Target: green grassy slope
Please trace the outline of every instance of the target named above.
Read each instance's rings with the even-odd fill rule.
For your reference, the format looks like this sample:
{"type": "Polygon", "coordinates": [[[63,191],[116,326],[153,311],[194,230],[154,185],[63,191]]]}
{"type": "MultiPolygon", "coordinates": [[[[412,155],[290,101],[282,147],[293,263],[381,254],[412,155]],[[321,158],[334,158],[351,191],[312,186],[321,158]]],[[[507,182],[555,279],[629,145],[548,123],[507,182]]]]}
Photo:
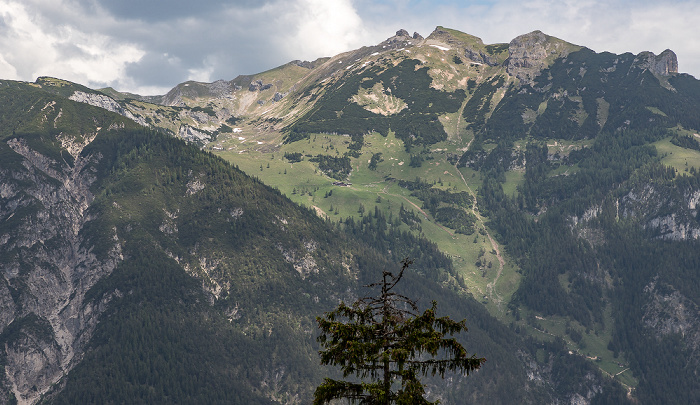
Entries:
{"type": "MultiPolygon", "coordinates": [[[[93,174],[88,220],[78,234],[81,245],[99,260],[118,250],[121,258],[116,268],[87,291],[80,305],[104,310],[79,364],[47,392],[44,403],[119,402],[148,403],[306,403],[322,376],[335,373],[318,365],[314,317],[361,292],[360,286],[375,280],[381,270],[398,262],[394,256],[413,248],[420,264],[407,276],[402,288],[424,306],[436,298],[442,311],[457,319],[466,318],[470,331],[460,338],[468,349],[490,360],[480,372],[460,380],[456,385],[433,380],[430,387],[448,403],[461,403],[468,396],[472,402],[507,403],[513,399],[533,403],[569,397],[588,388],[582,386],[558,388],[529,383],[528,371],[546,370],[549,362],[564,355],[564,347],[527,341],[489,315],[479,303],[463,293],[455,277],[451,283],[442,282],[455,274],[447,259],[425,240],[407,236],[387,239],[394,227],[403,228],[402,222],[382,222],[382,216],[368,208],[363,215],[362,228],[339,229],[219,158],[163,134],[133,127],[108,129],[111,123],[126,122],[122,117],[41,93],[23,85],[16,85],[28,93],[16,93],[28,106],[54,102],[66,112],[73,108],[80,122],[92,123],[97,134],[80,152],[80,157],[95,156],[81,171],[93,174]]],[[[62,137],[50,128],[24,133],[7,129],[7,138],[26,139],[32,149],[52,160],[58,171],[71,165],[58,137],[62,137]]],[[[14,347],[23,339],[52,339],[45,320],[23,317],[0,336],[6,347],[14,347]]],[[[21,173],[22,157],[2,144],[2,173],[21,173]]],[[[26,122],[46,123],[38,109],[16,109],[14,129],[26,122]]],[[[543,378],[560,386],[561,375],[580,380],[593,369],[577,366],[543,378]]],[[[37,221],[36,212],[13,212],[23,221],[37,221]]],[[[11,234],[19,222],[3,221],[4,230],[11,234]]],[[[37,177],[29,187],[45,187],[44,177],[37,177]]],[[[3,250],[2,257],[16,260],[16,256],[3,250]]],[[[25,251],[23,260],[31,260],[31,251],[25,251]]],[[[16,290],[18,301],[22,301],[22,290],[16,290]]],[[[617,392],[611,387],[604,396],[617,392]]]]}
{"type": "MultiPolygon", "coordinates": [[[[539,339],[563,338],[570,349],[631,388],[637,386],[642,368],[634,367],[618,375],[635,362],[637,349],[630,346],[624,355],[615,349],[616,333],[623,333],[613,305],[615,275],[583,276],[591,262],[567,268],[571,259],[595,250],[605,231],[585,225],[570,240],[562,225],[616,199],[621,204],[633,183],[653,174],[655,161],[693,178],[700,164],[696,141],[678,141],[669,128],[692,140],[700,127],[693,110],[700,107],[697,81],[683,74],[660,78],[640,67],[634,55],[597,54],[585,48],[570,47],[565,58],[550,58],[531,85],[520,86],[502,67],[469,64],[460,59],[459,46],[468,46],[497,56],[506,48],[480,44],[477,38],[442,29],[431,44],[400,49],[366,66],[339,75],[340,79],[320,86],[319,102],[290,127],[284,144],[281,133],[248,135],[222,140],[216,153],[279,189],[295,201],[316,210],[320,216],[338,221],[350,216],[357,220],[376,208],[396,219],[403,208],[412,212],[411,219],[400,223],[401,229],[425,236],[451,257],[462,287],[484,303],[492,314],[539,339]],[[429,209],[434,204],[398,184],[419,179],[438,189],[455,193],[465,192],[477,197],[476,205],[463,210],[476,218],[474,232],[464,235],[456,232],[460,225],[439,220],[429,209]],[[343,179],[350,186],[333,186],[334,179],[312,158],[320,154],[349,159],[352,170],[343,179]],[[533,234],[504,225],[522,214],[522,227],[540,227],[557,236],[539,246],[533,234]],[[425,100],[451,99],[461,104],[434,111],[439,102],[424,104],[425,100]],[[530,145],[546,146],[538,167],[530,145]],[[558,242],[577,252],[552,250],[546,259],[549,243],[556,249],[558,242]],[[637,157],[615,155],[625,149],[636,148],[637,157]],[[497,205],[513,203],[516,211],[496,209],[497,205]],[[301,161],[291,161],[283,156],[296,153],[301,161]],[[363,146],[357,151],[357,135],[362,135],[363,146]],[[535,268],[550,265],[551,274],[535,268]],[[606,279],[602,285],[585,277],[606,279]],[[559,311],[546,310],[548,305],[559,306],[559,311]],[[403,68],[414,63],[412,72],[403,68]],[[613,156],[602,157],[613,148],[613,156]]],[[[682,198],[677,191],[661,190],[679,198],[674,207],[694,192],[690,185],[682,198]]],[[[666,212],[655,211],[646,217],[649,221],[666,212]]],[[[678,176],[676,184],[691,181],[678,176]]],[[[439,207],[450,207],[442,200],[439,207]]]]}

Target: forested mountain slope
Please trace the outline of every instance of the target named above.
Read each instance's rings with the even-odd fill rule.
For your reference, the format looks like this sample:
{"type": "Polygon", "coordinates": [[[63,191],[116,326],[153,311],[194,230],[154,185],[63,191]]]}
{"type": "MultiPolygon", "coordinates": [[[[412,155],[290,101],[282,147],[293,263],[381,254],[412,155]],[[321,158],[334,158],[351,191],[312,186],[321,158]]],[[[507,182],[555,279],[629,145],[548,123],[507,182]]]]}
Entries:
{"type": "Polygon", "coordinates": [[[6,388],[29,400],[98,402],[98,397],[137,398],[146,402],[305,402],[324,372],[317,366],[313,317],[356,295],[382,268],[409,256],[417,262],[404,288],[425,305],[438,296],[439,308],[454,318],[467,318],[466,346],[488,361],[474,376],[433,386],[432,395],[446,403],[581,402],[693,403],[699,400],[700,295],[698,203],[700,199],[700,81],[680,72],[674,52],[627,54],[596,53],[537,31],[517,37],[508,44],[486,44],[473,36],[438,26],[427,38],[401,30],[382,43],[311,62],[296,61],[260,74],[211,83],[183,82],[165,96],[144,97],[108,89],[97,91],[56,79],[40,78],[33,84],[4,82],[2,228],[5,283],[0,289],[4,318],[6,388]],[[173,134],[220,156],[231,164],[171,138],[173,134]],[[54,285],[62,286],[49,300],[41,298],[54,285]]]}
{"type": "Polygon", "coordinates": [[[364,294],[360,286],[375,280],[382,270],[411,255],[417,262],[402,288],[424,306],[438,298],[442,312],[467,321],[470,331],[460,338],[470,350],[488,358],[489,364],[473,376],[431,382],[431,396],[447,403],[462,403],[466,396],[475,402],[509,403],[514,397],[523,402],[537,403],[583,397],[613,400],[625,392],[580,359],[567,353],[562,342],[544,344],[522,338],[489,315],[480,304],[462,293],[459,284],[438,282],[455,277],[451,262],[430,242],[402,231],[378,211],[340,229],[217,157],[167,135],[140,127],[119,115],[79,103],[27,83],[3,82],[0,91],[3,109],[0,217],[2,283],[0,289],[2,312],[0,359],[4,367],[0,395],[8,403],[306,403],[323,376],[338,372],[319,367],[314,318],[342,301],[364,294]]]}

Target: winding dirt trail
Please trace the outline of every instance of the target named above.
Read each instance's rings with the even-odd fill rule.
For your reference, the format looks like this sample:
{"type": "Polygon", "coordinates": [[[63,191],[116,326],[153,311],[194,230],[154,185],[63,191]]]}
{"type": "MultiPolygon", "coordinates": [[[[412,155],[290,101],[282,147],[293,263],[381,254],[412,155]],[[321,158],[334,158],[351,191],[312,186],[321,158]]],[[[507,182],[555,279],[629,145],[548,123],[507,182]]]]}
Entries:
{"type": "MultiPolygon", "coordinates": [[[[492,247],[493,251],[495,251],[499,263],[499,267],[496,276],[493,281],[487,284],[487,294],[494,303],[495,301],[500,311],[503,300],[501,296],[495,291],[495,286],[502,274],[504,268],[505,262],[497,242],[493,238],[486,227],[483,218],[478,211],[477,198],[476,194],[469,185],[461,172],[455,164],[455,169],[460,176],[463,182],[473,197],[473,202],[472,209],[481,227],[488,238],[492,247]]],[[[473,139],[469,143],[467,149],[471,146],[473,139]]]]}
{"type": "MultiPolygon", "coordinates": [[[[503,300],[501,296],[496,293],[495,287],[501,276],[504,268],[505,262],[497,242],[493,238],[486,227],[483,218],[479,213],[477,203],[477,198],[476,194],[469,185],[461,172],[455,163],[454,167],[473,198],[472,210],[477,218],[480,227],[488,238],[494,252],[495,251],[499,266],[496,276],[493,281],[487,284],[486,289],[486,296],[487,294],[494,303],[495,301],[500,311],[503,300]]],[[[466,106],[467,101],[466,99],[458,111],[457,118],[453,128],[456,138],[458,136],[462,119],[463,111],[466,106]]],[[[469,141],[464,151],[468,151],[476,137],[472,137],[469,141]]]]}

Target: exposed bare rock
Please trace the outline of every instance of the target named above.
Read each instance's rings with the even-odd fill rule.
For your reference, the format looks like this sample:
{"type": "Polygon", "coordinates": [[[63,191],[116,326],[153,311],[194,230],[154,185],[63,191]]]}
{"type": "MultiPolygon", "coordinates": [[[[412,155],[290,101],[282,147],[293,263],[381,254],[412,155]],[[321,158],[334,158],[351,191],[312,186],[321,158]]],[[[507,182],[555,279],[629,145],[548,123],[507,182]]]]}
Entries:
{"type": "Polygon", "coordinates": [[[202,190],[206,187],[204,183],[201,182],[199,177],[189,181],[187,184],[187,188],[186,195],[190,196],[193,195],[202,190]]]}
{"type": "Polygon", "coordinates": [[[209,123],[212,119],[213,117],[206,113],[201,111],[187,111],[185,112],[181,112],[180,115],[182,117],[188,117],[195,121],[198,124],[205,124],[209,123]]]}
{"type": "Polygon", "coordinates": [[[667,76],[678,73],[678,62],[676,54],[671,49],[667,49],[658,56],[651,52],[643,52],[637,55],[635,62],[640,68],[647,69],[656,75],[667,76]]]}
{"type": "Polygon", "coordinates": [[[673,213],[668,215],[651,219],[648,223],[647,227],[657,229],[661,235],[661,239],[678,240],[683,240],[696,239],[700,238],[700,229],[684,221],[681,221],[675,213],[673,213]]]}
{"type": "Polygon", "coordinates": [[[122,259],[118,237],[106,257],[97,257],[88,247],[83,230],[91,219],[87,209],[94,198],[89,188],[95,180],[95,166],[101,157],[81,154],[82,148],[77,142],[73,144],[74,164],[55,161],[31,149],[22,138],[15,138],[7,142],[13,151],[22,157],[22,165],[0,171],[0,221],[14,218],[16,225],[0,238],[0,254],[13,260],[0,262],[0,332],[5,334],[5,346],[0,348],[5,358],[4,376],[19,403],[33,403],[78,362],[104,308],[104,302],[84,302],[85,294],[99,279],[110,273],[122,259]]]}
{"type": "MultiPolygon", "coordinates": [[[[409,33],[405,29],[401,29],[396,31],[395,35],[378,44],[377,49],[380,48],[384,50],[401,49],[415,45],[415,41],[409,33]]],[[[358,57],[363,57],[371,52],[370,48],[363,48],[355,52],[353,56],[358,57]]]]}
{"type": "Polygon", "coordinates": [[[235,89],[235,85],[232,81],[218,80],[212,83],[207,83],[191,81],[180,84],[169,91],[166,95],[154,97],[151,97],[148,101],[169,106],[186,107],[185,99],[216,98],[223,98],[230,95],[235,89]]]}
{"type": "Polygon", "coordinates": [[[398,37],[411,37],[409,33],[405,29],[401,29],[397,31],[395,35],[398,37]]]}
{"type": "Polygon", "coordinates": [[[312,69],[316,67],[316,64],[313,62],[307,61],[295,60],[291,62],[290,63],[300,67],[308,69],[312,69]]]}
{"type": "Polygon", "coordinates": [[[273,85],[269,83],[268,84],[264,84],[262,80],[258,80],[251,82],[251,83],[248,90],[252,92],[257,91],[263,91],[268,89],[272,87],[273,85]]]}
{"type": "Polygon", "coordinates": [[[694,354],[694,361],[700,361],[700,354],[698,350],[700,346],[700,307],[671,286],[659,282],[657,277],[643,289],[649,300],[645,306],[642,320],[646,326],[652,330],[658,339],[671,335],[680,335],[690,352],[694,354]]]}
{"type": "Polygon", "coordinates": [[[524,84],[530,84],[534,78],[556,58],[566,56],[573,50],[578,50],[580,48],[561,40],[546,35],[540,31],[533,31],[533,32],[519,36],[512,40],[509,45],[509,57],[506,64],[508,73],[518,78],[524,84]]]}
{"type": "Polygon", "coordinates": [[[669,240],[687,240],[700,239],[700,225],[697,220],[698,212],[700,205],[700,191],[688,191],[681,195],[675,195],[673,189],[654,184],[648,184],[644,186],[636,188],[620,199],[618,211],[620,217],[635,219],[641,222],[642,226],[655,231],[657,238],[669,240]]]}
{"type": "Polygon", "coordinates": [[[186,141],[202,145],[212,140],[212,136],[210,134],[187,125],[182,125],[178,132],[178,136],[186,141]]]}
{"type": "Polygon", "coordinates": [[[232,92],[232,86],[231,82],[223,80],[218,80],[212,83],[202,83],[201,85],[207,88],[211,96],[219,98],[226,96],[232,92]]]}
{"type": "Polygon", "coordinates": [[[489,55],[483,51],[478,50],[471,47],[466,47],[464,50],[465,57],[474,62],[491,66],[497,66],[498,62],[495,57],[489,55]]]}
{"type": "Polygon", "coordinates": [[[71,100],[84,103],[105,109],[109,111],[114,112],[132,120],[143,126],[148,126],[144,118],[135,116],[132,112],[125,108],[113,99],[105,95],[94,93],[88,93],[80,91],[76,91],[68,98],[71,100]]]}
{"type": "Polygon", "coordinates": [[[278,245],[277,248],[282,254],[286,261],[290,263],[303,279],[307,277],[312,273],[319,273],[319,268],[312,254],[318,246],[317,242],[313,241],[308,241],[304,243],[304,248],[305,252],[301,252],[291,249],[285,249],[282,245],[278,245]]]}
{"type": "Polygon", "coordinates": [[[33,387],[46,387],[55,382],[56,377],[62,375],[61,360],[61,349],[51,336],[37,336],[29,329],[21,329],[18,334],[20,336],[5,348],[6,356],[6,365],[7,375],[12,384],[13,391],[20,394],[21,401],[25,402],[28,397],[22,393],[31,393],[33,387]]]}

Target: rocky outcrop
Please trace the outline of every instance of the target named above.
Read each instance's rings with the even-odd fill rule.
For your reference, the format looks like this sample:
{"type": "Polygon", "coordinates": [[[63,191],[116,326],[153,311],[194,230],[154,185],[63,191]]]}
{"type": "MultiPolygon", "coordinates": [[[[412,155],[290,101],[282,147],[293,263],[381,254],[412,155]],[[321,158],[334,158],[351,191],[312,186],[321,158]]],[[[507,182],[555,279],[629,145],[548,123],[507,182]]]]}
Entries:
{"type": "Polygon", "coordinates": [[[212,140],[212,135],[206,132],[197,129],[187,125],[181,125],[178,132],[178,136],[188,142],[195,143],[195,144],[204,145],[212,140]]]}
{"type": "Polygon", "coordinates": [[[181,123],[183,120],[184,122],[183,118],[189,118],[193,120],[196,125],[205,125],[209,124],[213,120],[215,120],[216,116],[209,115],[209,114],[203,111],[191,110],[184,110],[180,112],[181,123]]]}
{"type": "Polygon", "coordinates": [[[483,64],[491,66],[495,66],[499,64],[496,58],[484,52],[485,51],[475,49],[471,47],[466,47],[464,51],[464,56],[471,61],[476,63],[483,64]]]}
{"type": "Polygon", "coordinates": [[[263,84],[263,80],[257,80],[250,83],[248,90],[252,92],[259,91],[263,91],[268,89],[272,87],[274,85],[267,83],[269,84],[263,84]]]}
{"type": "Polygon", "coordinates": [[[643,69],[647,69],[656,75],[663,76],[669,76],[678,73],[678,62],[676,54],[668,48],[658,56],[651,52],[643,52],[637,55],[635,62],[636,65],[643,69]]]}
{"type": "Polygon", "coordinates": [[[668,215],[651,219],[647,224],[647,228],[656,229],[660,235],[659,237],[663,239],[674,240],[688,240],[700,238],[700,230],[693,224],[680,220],[676,214],[673,213],[668,215]]]}
{"type": "Polygon", "coordinates": [[[316,67],[315,63],[313,62],[307,61],[295,60],[289,63],[304,68],[308,69],[312,69],[316,67]]]}
{"type": "Polygon", "coordinates": [[[554,59],[565,56],[573,50],[578,48],[566,42],[546,35],[540,31],[533,31],[533,32],[519,36],[512,40],[509,44],[509,56],[506,62],[507,70],[509,74],[518,78],[522,84],[531,84],[534,78],[540,74],[542,70],[548,66],[554,59]]]}
{"type": "Polygon", "coordinates": [[[76,91],[68,98],[71,100],[84,103],[105,109],[109,111],[114,112],[132,120],[143,126],[148,126],[144,118],[139,116],[135,116],[132,112],[125,108],[113,99],[105,95],[94,93],[89,93],[80,91],[76,91]]]}
{"type": "Polygon", "coordinates": [[[658,276],[643,289],[649,299],[645,307],[645,312],[643,318],[644,324],[654,330],[659,337],[672,334],[691,335],[696,335],[700,339],[700,308],[693,302],[681,294],[670,285],[659,285],[658,276]]]}
{"type": "Polygon", "coordinates": [[[223,80],[218,80],[212,83],[201,83],[200,85],[204,86],[208,91],[211,97],[220,98],[224,97],[232,93],[233,89],[233,86],[231,82],[223,80]]]}
{"type": "Polygon", "coordinates": [[[619,200],[618,215],[623,218],[633,219],[638,221],[647,229],[653,230],[656,238],[676,241],[700,239],[700,224],[697,219],[700,202],[700,190],[687,190],[683,192],[658,184],[648,184],[642,187],[635,188],[619,200]]]}
{"type": "Polygon", "coordinates": [[[399,29],[396,33],[395,36],[400,37],[406,37],[411,38],[411,37],[407,30],[403,29],[399,29]]]}
{"type": "Polygon", "coordinates": [[[152,102],[168,106],[186,107],[185,99],[218,98],[224,98],[231,95],[235,88],[235,84],[232,81],[218,80],[212,83],[206,83],[190,81],[180,84],[171,90],[165,95],[153,100],[152,102]]]}
{"type": "Polygon", "coordinates": [[[0,172],[0,220],[6,224],[0,236],[0,257],[11,258],[0,262],[0,356],[5,365],[4,372],[5,390],[12,392],[20,404],[33,403],[78,362],[104,308],[104,303],[84,301],[85,294],[98,280],[111,272],[122,258],[120,245],[115,233],[113,247],[102,258],[93,253],[84,231],[90,220],[89,207],[94,198],[89,188],[95,179],[96,165],[101,157],[93,155],[86,156],[74,149],[74,163],[58,162],[34,150],[21,138],[13,138],[7,144],[21,160],[21,165],[3,165],[0,172]]]}
{"type": "Polygon", "coordinates": [[[679,335],[684,342],[687,349],[693,354],[691,358],[696,364],[700,363],[700,326],[700,307],[671,286],[660,282],[657,277],[643,289],[647,299],[647,303],[644,307],[644,313],[642,320],[645,326],[651,330],[658,339],[671,335],[679,335]]]}
{"type": "MultiPolygon", "coordinates": [[[[416,39],[411,36],[407,30],[403,29],[399,29],[394,36],[390,37],[378,45],[377,49],[381,48],[382,50],[401,49],[410,46],[415,45],[416,39]]],[[[368,48],[365,52],[370,50],[368,48]]]]}

